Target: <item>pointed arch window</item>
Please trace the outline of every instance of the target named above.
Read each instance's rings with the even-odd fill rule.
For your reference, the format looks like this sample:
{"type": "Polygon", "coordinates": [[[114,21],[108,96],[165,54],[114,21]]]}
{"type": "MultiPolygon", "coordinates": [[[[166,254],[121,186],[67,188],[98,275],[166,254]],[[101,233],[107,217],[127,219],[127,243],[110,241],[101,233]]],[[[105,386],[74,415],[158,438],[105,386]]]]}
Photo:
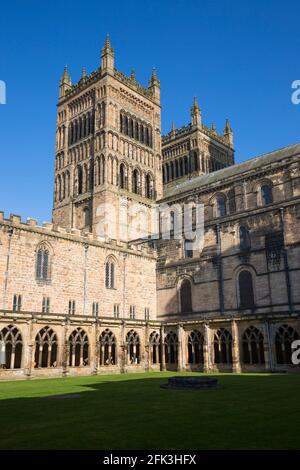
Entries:
{"type": "Polygon", "coordinates": [[[105,329],[100,336],[99,340],[100,346],[100,364],[101,366],[108,365],[115,365],[117,361],[116,350],[116,340],[115,336],[112,331],[108,330],[110,329],[105,329]]]}
{"type": "Polygon", "coordinates": [[[232,337],[229,331],[221,327],[216,333],[214,337],[214,362],[217,364],[228,364],[226,365],[232,364],[232,337]]]}
{"type": "Polygon", "coordinates": [[[36,276],[37,280],[41,280],[45,281],[50,279],[50,259],[49,250],[47,246],[48,245],[42,245],[38,250],[36,256],[36,276]]]}
{"type": "Polygon", "coordinates": [[[76,367],[87,366],[89,363],[89,344],[88,337],[85,331],[79,327],[73,331],[69,338],[69,367],[76,367]]]}
{"type": "Polygon", "coordinates": [[[140,360],[140,342],[139,335],[134,330],[130,330],[127,334],[126,336],[127,354],[127,364],[139,364],[140,360]]]}
{"type": "Polygon", "coordinates": [[[49,327],[45,327],[36,335],[35,342],[35,368],[52,367],[57,367],[57,349],[58,345],[56,333],[49,327]]]}
{"type": "Polygon", "coordinates": [[[119,185],[121,189],[126,189],[126,176],[125,165],[123,163],[120,165],[119,180],[119,185]]]}
{"type": "Polygon", "coordinates": [[[150,336],[149,341],[150,345],[151,363],[152,364],[157,364],[161,362],[161,342],[160,335],[157,331],[153,331],[150,336]]]}
{"type": "Polygon", "coordinates": [[[106,288],[110,289],[114,289],[115,287],[115,265],[114,261],[110,260],[106,262],[105,267],[105,284],[106,288]]]}
{"type": "Polygon", "coordinates": [[[253,365],[256,364],[265,364],[264,353],[264,338],[262,333],[258,329],[252,326],[247,328],[243,335],[242,339],[243,351],[243,363],[253,365]]]}
{"type": "Polygon", "coordinates": [[[139,178],[139,173],[137,169],[136,168],[133,172],[132,177],[132,192],[136,194],[139,194],[139,185],[140,187],[139,178]]]}
{"type": "Polygon", "coordinates": [[[299,335],[294,329],[294,328],[286,324],[279,326],[275,336],[275,340],[276,358],[277,364],[285,364],[287,365],[292,364],[292,348],[291,346],[294,341],[299,339],[299,335]]]}
{"type": "Polygon", "coordinates": [[[176,333],[171,331],[166,335],[164,344],[165,348],[165,360],[167,364],[177,364],[178,362],[178,337],[176,333]]]}
{"type": "Polygon", "coordinates": [[[23,346],[22,337],[20,332],[14,325],[10,325],[4,328],[0,332],[0,368],[13,369],[17,369],[21,368],[22,356],[22,352],[23,346]]]}
{"type": "Polygon", "coordinates": [[[190,334],[188,338],[188,363],[191,364],[203,364],[204,362],[203,349],[204,340],[203,335],[197,330],[193,330],[190,334]]]}

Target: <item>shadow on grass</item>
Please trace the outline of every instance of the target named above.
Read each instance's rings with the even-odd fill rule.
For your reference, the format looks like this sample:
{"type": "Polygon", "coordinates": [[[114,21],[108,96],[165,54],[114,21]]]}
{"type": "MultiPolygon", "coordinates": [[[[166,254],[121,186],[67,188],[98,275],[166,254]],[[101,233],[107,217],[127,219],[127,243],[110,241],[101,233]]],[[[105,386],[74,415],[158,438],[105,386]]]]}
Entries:
{"type": "Polygon", "coordinates": [[[168,377],[176,374],[145,374],[72,378],[18,383],[10,382],[1,394],[0,407],[1,424],[0,433],[0,449],[179,449],[300,449],[299,427],[300,415],[298,400],[300,389],[300,375],[215,375],[224,388],[216,390],[168,390],[160,388],[160,384],[166,382],[168,377]],[[29,396],[12,398],[15,393],[29,396]],[[55,399],[50,396],[61,397],[55,399]]]}

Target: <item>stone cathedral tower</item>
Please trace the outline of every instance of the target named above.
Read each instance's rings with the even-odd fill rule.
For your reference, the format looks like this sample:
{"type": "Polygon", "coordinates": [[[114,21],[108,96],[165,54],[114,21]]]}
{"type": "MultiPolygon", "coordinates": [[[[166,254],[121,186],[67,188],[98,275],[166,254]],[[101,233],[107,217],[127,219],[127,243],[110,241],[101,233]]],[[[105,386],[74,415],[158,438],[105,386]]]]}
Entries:
{"type": "Polygon", "coordinates": [[[101,67],[87,76],[84,68],[78,84],[73,85],[66,67],[60,82],[60,89],[57,116],[57,126],[53,223],[69,229],[77,229],[89,231],[105,239],[125,240],[139,238],[152,230],[152,214],[156,199],[162,198],[160,84],[153,69],[148,88],[143,87],[137,81],[133,70],[129,77],[117,70],[114,63],[114,52],[108,36],[101,52],[101,67]],[[138,230],[133,234],[132,229],[133,225],[138,230]]]}

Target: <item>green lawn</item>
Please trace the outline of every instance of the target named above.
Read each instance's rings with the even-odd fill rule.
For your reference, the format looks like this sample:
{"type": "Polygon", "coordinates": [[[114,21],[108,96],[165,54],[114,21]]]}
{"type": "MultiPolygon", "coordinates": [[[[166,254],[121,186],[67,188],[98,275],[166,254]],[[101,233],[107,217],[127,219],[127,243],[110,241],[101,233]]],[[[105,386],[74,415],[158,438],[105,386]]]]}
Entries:
{"type": "Polygon", "coordinates": [[[300,375],[217,375],[224,388],[212,391],[194,391],[164,390],[159,387],[172,373],[135,374],[10,382],[0,382],[0,449],[7,449],[281,449],[300,449],[300,375]],[[66,399],[44,398],[51,395],[72,393],[80,396],[66,399]]]}

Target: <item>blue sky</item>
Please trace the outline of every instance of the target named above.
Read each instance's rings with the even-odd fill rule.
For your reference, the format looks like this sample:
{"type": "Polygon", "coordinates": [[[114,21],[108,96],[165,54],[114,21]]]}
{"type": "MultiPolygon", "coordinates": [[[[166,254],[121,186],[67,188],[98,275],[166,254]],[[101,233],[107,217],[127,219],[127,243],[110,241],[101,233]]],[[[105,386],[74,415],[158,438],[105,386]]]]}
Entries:
{"type": "Polygon", "coordinates": [[[189,123],[189,114],[194,94],[198,97],[205,124],[210,125],[214,121],[219,132],[223,129],[226,116],[230,119],[234,131],[236,162],[300,141],[300,107],[291,103],[291,83],[300,78],[299,39],[300,1],[254,0],[250,1],[220,0],[139,0],[115,1],[72,0],[25,1],[11,0],[0,5],[0,79],[5,81],[7,89],[7,105],[0,105],[0,155],[1,161],[0,210],[22,215],[24,220],[29,216],[38,218],[40,222],[51,219],[53,180],[56,109],[59,77],[67,63],[74,83],[78,80],[83,66],[90,72],[99,66],[101,48],[108,32],[114,48],[117,68],[128,75],[134,66],[138,81],[147,84],[154,64],[161,83],[163,132],[169,131],[173,119],[177,127],[189,123]]]}

